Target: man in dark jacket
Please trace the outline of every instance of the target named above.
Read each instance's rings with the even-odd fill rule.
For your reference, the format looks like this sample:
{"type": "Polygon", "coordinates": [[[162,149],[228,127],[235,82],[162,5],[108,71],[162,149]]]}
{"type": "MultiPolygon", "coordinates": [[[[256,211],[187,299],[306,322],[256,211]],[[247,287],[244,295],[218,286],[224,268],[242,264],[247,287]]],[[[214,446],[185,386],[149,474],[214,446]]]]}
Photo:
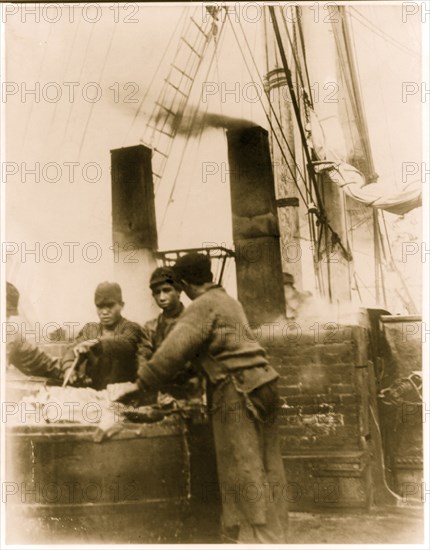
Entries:
{"type": "Polygon", "coordinates": [[[276,386],[278,375],[265,359],[265,353],[248,327],[248,322],[240,302],[227,295],[224,289],[213,283],[209,257],[191,252],[179,259],[173,269],[185,292],[193,302],[182,314],[167,337],[149,360],[140,355],[137,385],[144,391],[159,387],[175,377],[179,367],[189,360],[198,365],[207,378],[209,411],[212,421],[215,443],[219,484],[223,507],[223,526],[230,539],[242,542],[267,543],[284,543],[287,515],[285,497],[285,477],[279,446],[276,418],[279,402],[276,386]]]}
{"type": "Polygon", "coordinates": [[[12,283],[6,282],[6,316],[7,322],[12,330],[7,335],[6,349],[7,357],[7,363],[12,365],[28,376],[39,376],[51,378],[59,383],[63,378],[63,374],[60,368],[59,359],[51,357],[50,355],[40,349],[34,342],[28,341],[23,335],[20,328],[23,321],[19,316],[18,308],[20,295],[18,290],[12,283]]]}
{"type": "Polygon", "coordinates": [[[72,365],[76,356],[80,355],[84,359],[80,367],[72,375],[69,381],[72,385],[77,384],[83,379],[84,384],[98,390],[105,389],[108,384],[131,381],[135,380],[137,368],[137,349],[142,337],[142,331],[139,325],[122,317],[121,313],[124,306],[121,289],[117,283],[104,282],[98,285],[95,292],[95,303],[100,321],[99,323],[87,323],[79,333],[73,345],[69,347],[64,356],[62,363],[62,368],[65,376],[72,365]]]}

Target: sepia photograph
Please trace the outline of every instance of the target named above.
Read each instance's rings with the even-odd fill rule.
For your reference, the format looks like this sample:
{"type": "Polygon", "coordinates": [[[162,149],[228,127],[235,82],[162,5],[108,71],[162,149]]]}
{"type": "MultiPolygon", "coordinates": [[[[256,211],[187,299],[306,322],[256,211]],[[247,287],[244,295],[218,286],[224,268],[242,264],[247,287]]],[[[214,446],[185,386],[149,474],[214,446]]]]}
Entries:
{"type": "Polygon", "coordinates": [[[429,206],[429,1],[380,1],[202,2],[8,2],[0,4],[1,334],[1,548],[187,547],[302,548],[339,547],[429,548],[428,412],[429,206]]]}

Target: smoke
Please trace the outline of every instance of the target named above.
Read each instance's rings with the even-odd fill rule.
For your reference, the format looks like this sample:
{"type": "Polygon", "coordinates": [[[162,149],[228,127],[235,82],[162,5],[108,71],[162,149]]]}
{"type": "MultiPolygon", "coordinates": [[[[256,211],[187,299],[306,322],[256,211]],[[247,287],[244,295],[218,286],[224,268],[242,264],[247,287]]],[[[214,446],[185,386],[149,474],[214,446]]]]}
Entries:
{"type": "Polygon", "coordinates": [[[185,114],[176,117],[170,122],[171,117],[166,118],[165,112],[161,112],[156,119],[157,123],[161,122],[165,120],[174,133],[181,135],[195,136],[207,128],[223,128],[229,130],[244,128],[249,128],[257,125],[256,123],[246,119],[232,117],[214,113],[204,112],[196,109],[193,114],[185,114]]]}
{"type": "MultiPolygon", "coordinates": [[[[151,94],[146,100],[145,106],[140,105],[138,109],[138,121],[144,121],[145,125],[150,122],[164,131],[170,129],[172,133],[190,137],[194,137],[198,135],[207,128],[222,128],[228,130],[253,127],[258,125],[256,123],[247,119],[234,117],[202,111],[195,106],[190,105],[186,113],[174,115],[161,108],[151,121],[153,114],[148,106],[156,103],[157,98],[151,94]]],[[[115,109],[121,109],[124,114],[136,118],[136,108],[134,104],[120,103],[114,103],[114,99],[108,97],[115,109]]]]}

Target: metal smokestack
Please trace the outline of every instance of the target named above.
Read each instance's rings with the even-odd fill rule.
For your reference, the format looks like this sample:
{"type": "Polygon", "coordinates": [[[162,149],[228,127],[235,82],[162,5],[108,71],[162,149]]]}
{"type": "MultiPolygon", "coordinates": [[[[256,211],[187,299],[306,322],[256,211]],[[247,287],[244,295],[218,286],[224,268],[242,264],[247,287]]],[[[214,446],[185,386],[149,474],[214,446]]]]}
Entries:
{"type": "Polygon", "coordinates": [[[267,131],[258,126],[227,130],[229,164],[230,168],[230,184],[233,224],[233,236],[236,253],[236,266],[238,297],[243,305],[250,322],[258,324],[285,317],[285,301],[284,297],[278,223],[273,175],[267,131]]]}

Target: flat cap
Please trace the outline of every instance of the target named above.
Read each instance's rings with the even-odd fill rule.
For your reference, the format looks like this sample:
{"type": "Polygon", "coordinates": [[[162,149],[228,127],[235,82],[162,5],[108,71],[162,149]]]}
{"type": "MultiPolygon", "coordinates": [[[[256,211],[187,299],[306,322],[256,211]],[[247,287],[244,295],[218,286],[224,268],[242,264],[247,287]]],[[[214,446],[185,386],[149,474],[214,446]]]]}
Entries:
{"type": "Polygon", "coordinates": [[[168,283],[173,286],[177,286],[177,281],[176,276],[172,268],[166,267],[160,267],[155,269],[151,276],[149,285],[151,289],[160,284],[168,283]]]}
{"type": "Polygon", "coordinates": [[[212,281],[213,277],[211,270],[211,261],[208,255],[191,252],[179,258],[173,267],[173,271],[178,279],[184,279],[186,282],[199,285],[212,281]]]}
{"type": "Polygon", "coordinates": [[[97,307],[101,306],[104,304],[115,302],[122,302],[122,292],[119,284],[105,281],[99,284],[96,289],[95,294],[94,300],[97,307]]]}

